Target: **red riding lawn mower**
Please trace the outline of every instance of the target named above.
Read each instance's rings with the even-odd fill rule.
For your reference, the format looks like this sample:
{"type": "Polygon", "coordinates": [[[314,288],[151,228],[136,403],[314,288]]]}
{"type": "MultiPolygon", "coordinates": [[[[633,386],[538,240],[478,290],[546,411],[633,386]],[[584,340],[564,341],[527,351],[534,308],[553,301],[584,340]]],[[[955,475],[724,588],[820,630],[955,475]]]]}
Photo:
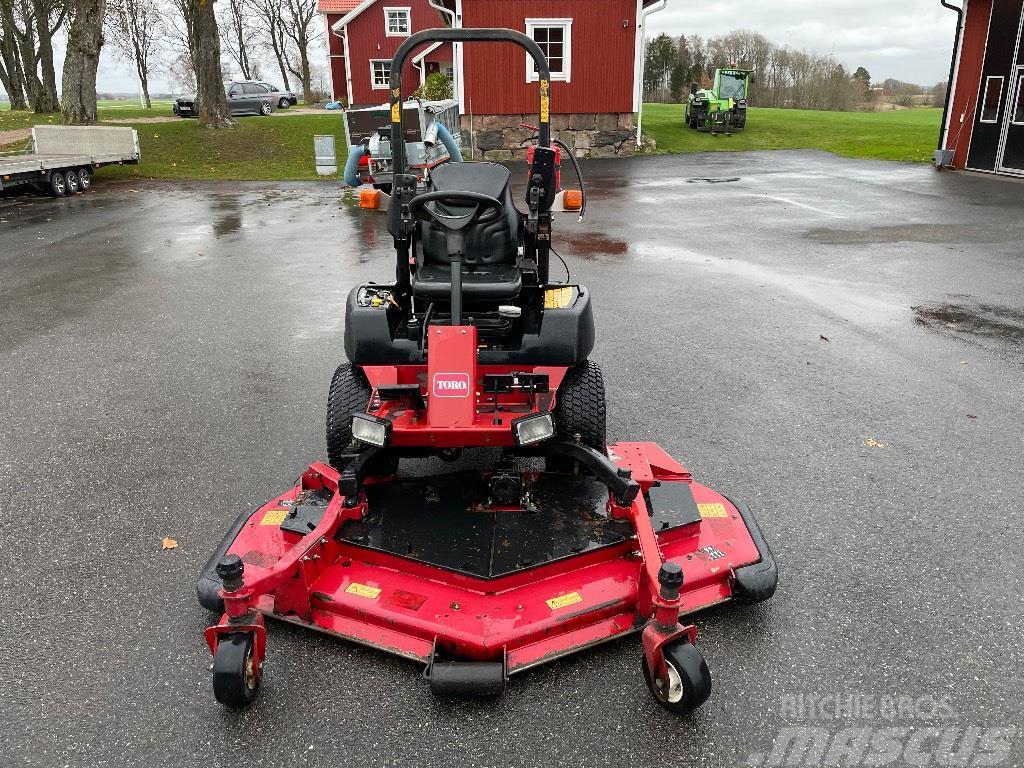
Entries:
{"type": "Polygon", "coordinates": [[[606,443],[605,394],[600,367],[588,359],[596,335],[588,289],[549,281],[552,214],[558,195],[556,150],[550,145],[550,72],[540,47],[523,33],[499,29],[451,29],[422,31],[403,42],[392,62],[390,95],[395,178],[387,222],[398,252],[395,283],[356,286],[347,300],[345,332],[346,361],[334,373],[327,404],[327,463],[313,463],[294,487],[236,521],[199,576],[198,600],[223,616],[205,635],[212,653],[214,696],[226,706],[246,706],[259,692],[266,650],[265,615],[420,661],[434,693],[452,696],[497,695],[510,675],[629,633],[642,632],[644,676],[657,702],[674,713],[688,713],[706,701],[712,687],[708,667],[695,645],[696,629],[679,618],[729,599],[747,605],[771,598],[777,583],[776,564],[749,509],[696,482],[683,466],[654,443],[606,443]],[[415,48],[434,41],[506,41],[525,48],[539,70],[539,121],[522,214],[513,202],[508,168],[487,162],[448,163],[433,169],[425,193],[407,171],[401,121],[402,67],[415,48]],[[407,476],[399,472],[399,458],[434,457],[450,460],[483,448],[500,457],[485,471],[457,471],[431,476],[407,476]]]}

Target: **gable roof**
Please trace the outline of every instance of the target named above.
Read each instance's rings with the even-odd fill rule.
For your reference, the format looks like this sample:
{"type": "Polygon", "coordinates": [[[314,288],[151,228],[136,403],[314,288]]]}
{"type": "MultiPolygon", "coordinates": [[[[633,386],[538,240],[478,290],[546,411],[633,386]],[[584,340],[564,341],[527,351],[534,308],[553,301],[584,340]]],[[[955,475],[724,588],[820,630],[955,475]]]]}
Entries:
{"type": "Polygon", "coordinates": [[[321,13],[340,13],[345,14],[353,10],[361,4],[363,0],[318,0],[318,11],[321,13]]]}

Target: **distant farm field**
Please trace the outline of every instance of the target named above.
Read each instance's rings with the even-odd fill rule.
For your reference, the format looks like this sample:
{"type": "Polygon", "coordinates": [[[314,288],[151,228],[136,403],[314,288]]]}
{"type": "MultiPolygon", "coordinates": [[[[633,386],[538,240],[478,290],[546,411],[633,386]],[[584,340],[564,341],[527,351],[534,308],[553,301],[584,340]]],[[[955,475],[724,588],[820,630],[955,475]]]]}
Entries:
{"type": "Polygon", "coordinates": [[[937,142],[942,110],[925,108],[873,113],[853,112],[826,112],[802,110],[750,108],[745,131],[729,136],[715,136],[689,129],[684,122],[684,106],[680,104],[644,104],[643,132],[655,139],[658,153],[787,149],[818,149],[849,157],[915,162],[931,162],[937,142]]]}

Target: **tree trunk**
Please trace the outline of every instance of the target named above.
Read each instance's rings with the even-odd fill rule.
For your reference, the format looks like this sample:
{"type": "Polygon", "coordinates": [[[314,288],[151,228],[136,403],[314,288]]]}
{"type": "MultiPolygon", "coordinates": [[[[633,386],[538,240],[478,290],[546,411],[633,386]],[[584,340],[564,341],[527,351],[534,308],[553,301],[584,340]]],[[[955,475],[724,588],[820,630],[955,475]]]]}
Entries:
{"type": "Polygon", "coordinates": [[[196,5],[196,55],[197,97],[199,104],[199,123],[208,128],[232,127],[234,124],[229,115],[221,70],[220,39],[214,8],[214,0],[192,0],[196,5]]]}
{"type": "Polygon", "coordinates": [[[139,80],[143,104],[142,105],[144,109],[152,109],[152,104],[149,92],[148,81],[149,65],[143,51],[138,42],[137,38],[133,37],[132,42],[135,64],[139,80]]]}
{"type": "Polygon", "coordinates": [[[308,55],[306,49],[302,49],[301,58],[302,82],[303,95],[305,106],[312,106],[315,100],[312,93],[311,86],[311,70],[308,55]]]}
{"type": "Polygon", "coordinates": [[[283,40],[280,35],[280,25],[270,30],[273,50],[275,54],[283,82],[282,86],[285,91],[290,90],[290,84],[288,76],[288,70],[285,59],[285,52],[283,40]]]}
{"type": "Polygon", "coordinates": [[[97,120],[97,103],[96,80],[100,54],[103,42],[103,22],[106,4],[104,0],[75,0],[73,17],[68,33],[67,48],[62,81],[63,92],[62,109],[63,119],[66,124],[95,124],[97,120]]]}
{"type": "Polygon", "coordinates": [[[0,0],[0,82],[8,95],[12,110],[24,110],[28,107],[23,86],[23,79],[13,18],[13,12],[9,3],[0,0]]]}
{"type": "Polygon", "coordinates": [[[36,23],[38,43],[38,57],[43,76],[40,91],[34,107],[36,113],[49,113],[58,111],[60,107],[56,83],[56,78],[53,57],[52,37],[53,33],[50,28],[50,13],[46,5],[40,0],[34,0],[33,7],[36,18],[36,23]]]}

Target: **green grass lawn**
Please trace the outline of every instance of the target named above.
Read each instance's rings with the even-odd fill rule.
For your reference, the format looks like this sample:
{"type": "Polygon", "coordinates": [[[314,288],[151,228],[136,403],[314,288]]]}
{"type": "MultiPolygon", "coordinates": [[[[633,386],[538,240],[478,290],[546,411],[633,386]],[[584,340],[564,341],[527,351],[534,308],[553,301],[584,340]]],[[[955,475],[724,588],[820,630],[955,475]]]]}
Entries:
{"type": "Polygon", "coordinates": [[[284,117],[240,117],[235,128],[228,130],[210,130],[202,128],[195,119],[180,119],[173,122],[137,125],[142,157],[140,165],[106,169],[103,174],[119,178],[178,178],[201,179],[278,180],[315,179],[313,136],[318,134],[335,135],[340,167],[344,162],[345,155],[343,122],[340,112],[326,112],[321,115],[295,115],[284,117]]]}
{"type": "Polygon", "coordinates": [[[684,122],[684,106],[673,104],[644,104],[643,131],[655,139],[658,153],[676,153],[778,149],[819,149],[850,157],[926,163],[931,161],[937,141],[942,110],[926,108],[874,113],[845,113],[782,109],[750,108],[746,130],[728,137],[711,135],[689,129],[684,122]]]}

